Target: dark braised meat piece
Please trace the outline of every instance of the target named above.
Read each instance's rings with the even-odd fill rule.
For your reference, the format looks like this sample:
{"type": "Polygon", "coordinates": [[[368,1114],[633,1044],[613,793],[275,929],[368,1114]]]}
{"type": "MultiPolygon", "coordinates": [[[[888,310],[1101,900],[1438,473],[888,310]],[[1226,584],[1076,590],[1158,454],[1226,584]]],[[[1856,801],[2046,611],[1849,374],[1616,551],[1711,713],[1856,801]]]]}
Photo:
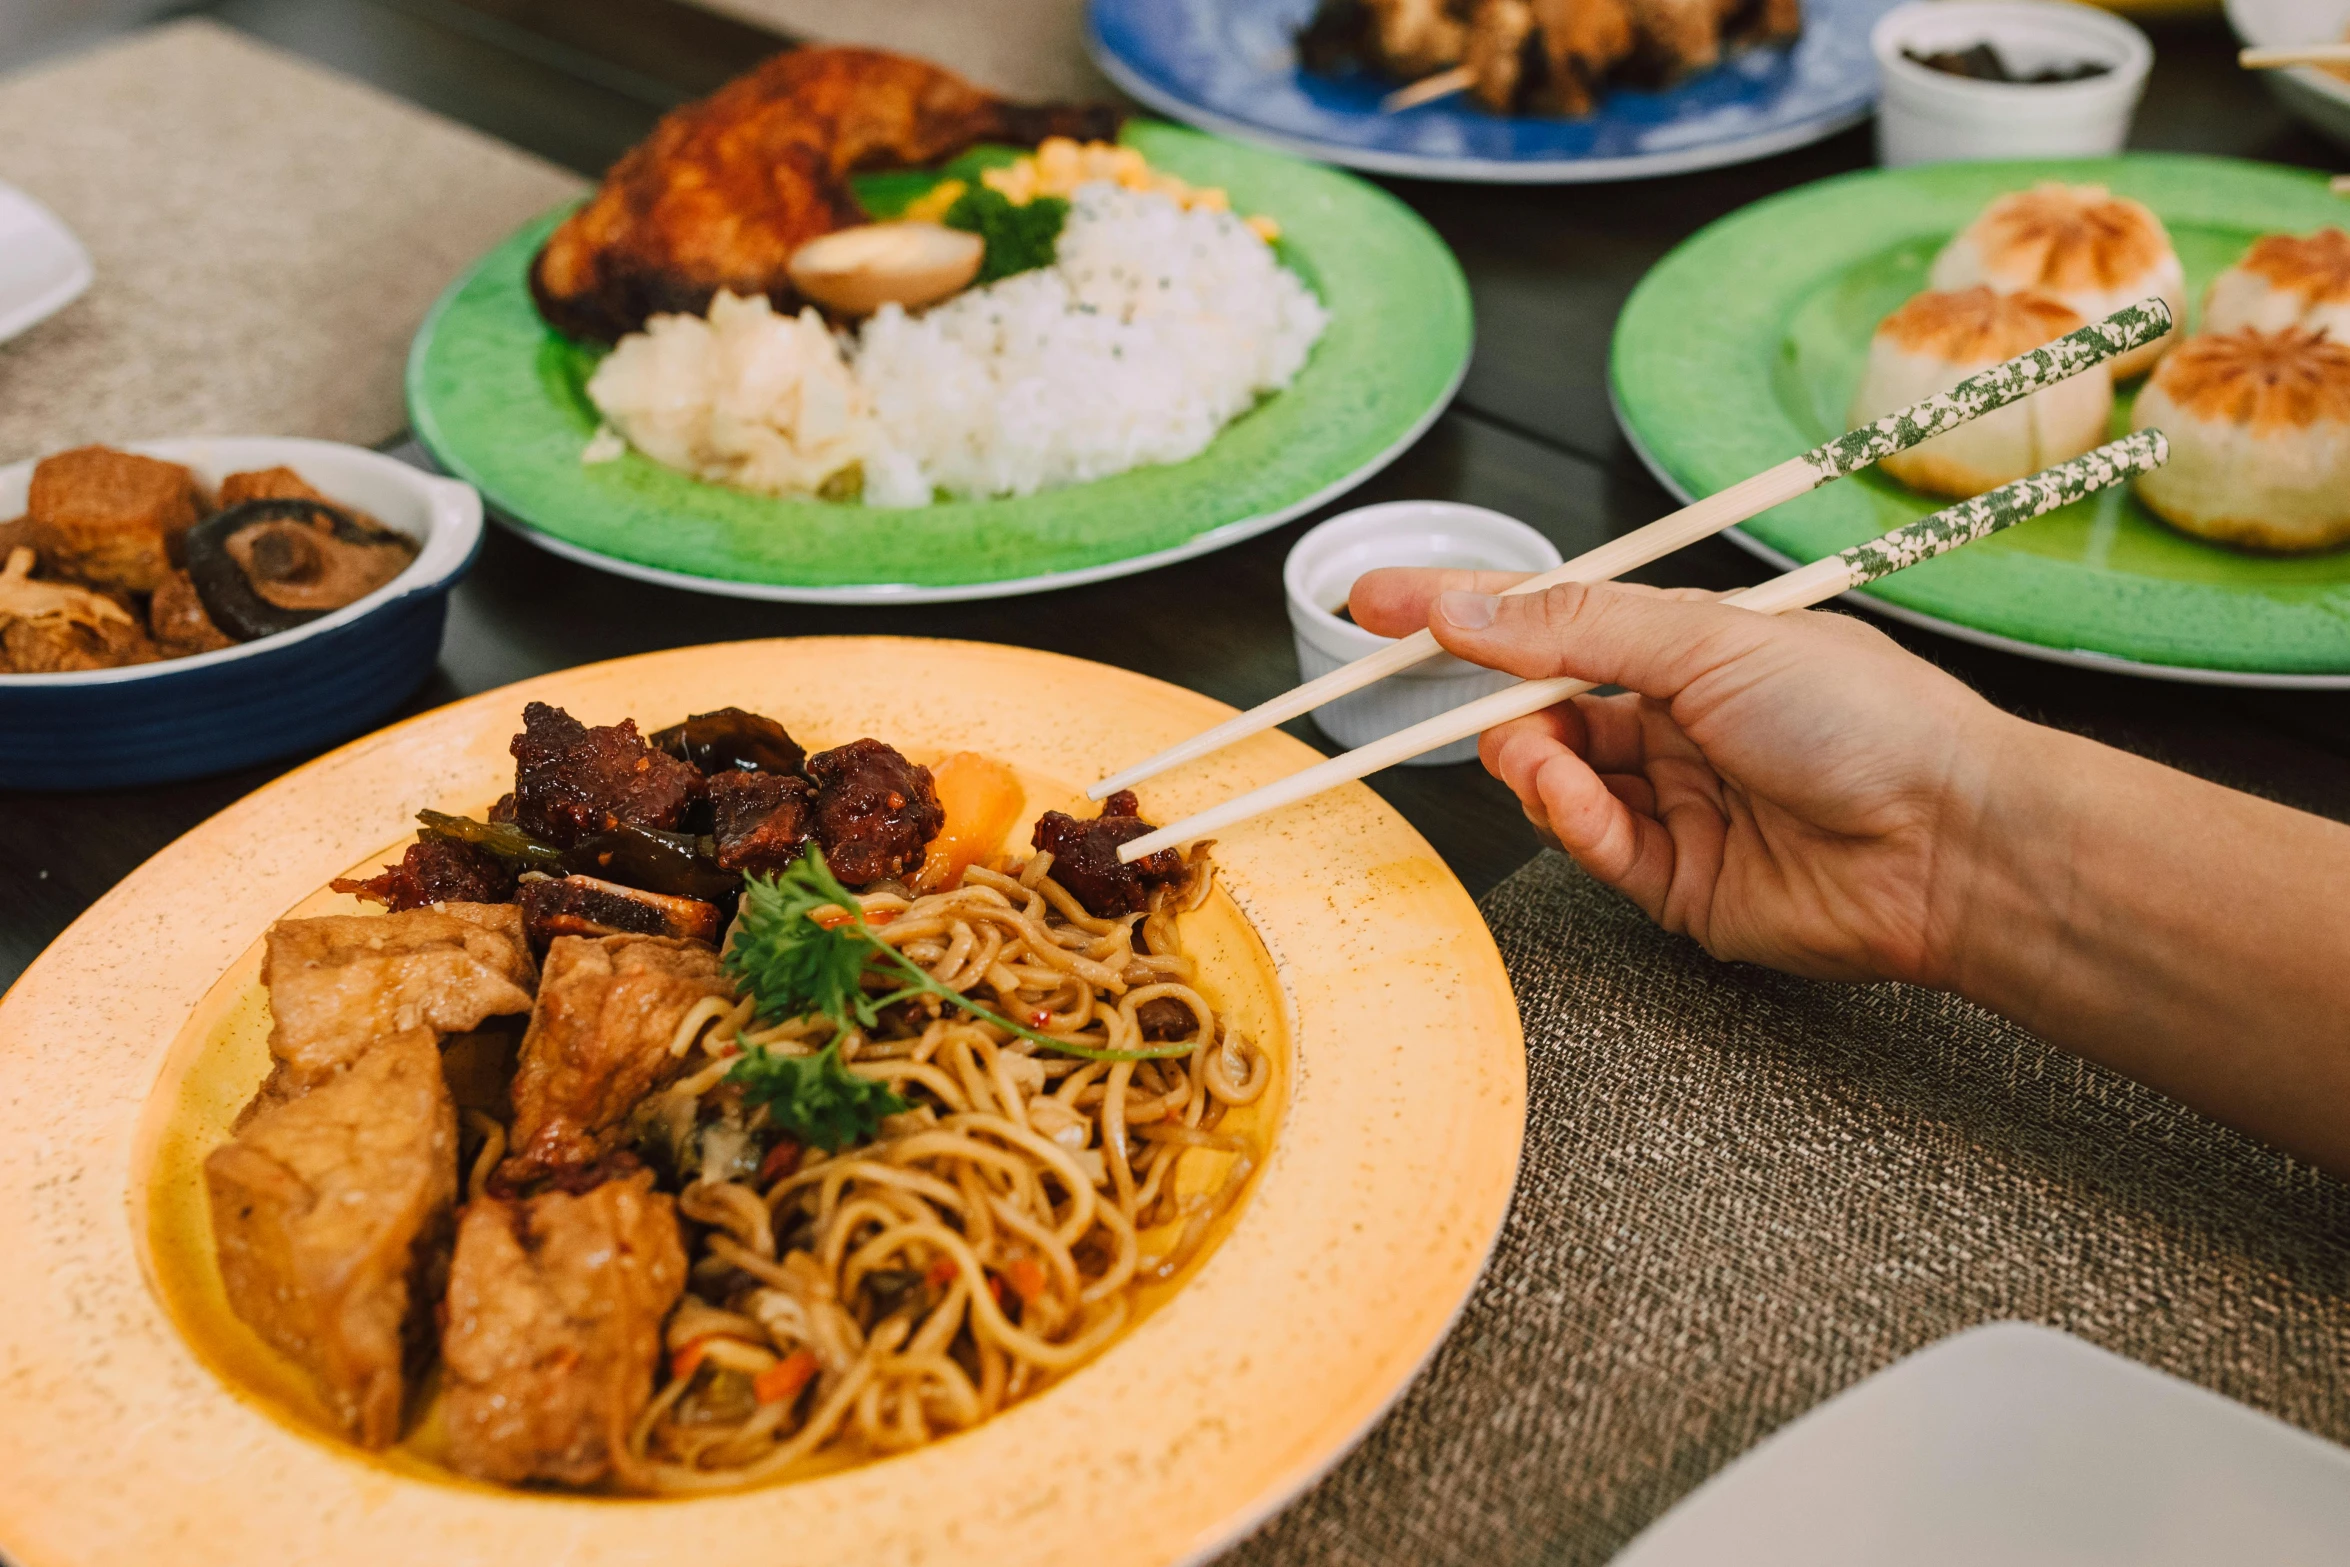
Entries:
{"type": "Polygon", "coordinates": [[[711,776],[730,771],[798,775],[806,759],[806,752],[777,721],[734,707],[693,716],[652,736],[650,743],[711,776]]]}
{"type": "Polygon", "coordinates": [[[733,991],[714,950],[703,944],[623,934],[604,938],[560,937],[549,950],[539,998],[523,1042],[513,1085],[512,1154],[501,1168],[502,1178],[518,1186],[563,1168],[589,1162],[619,1146],[625,1121],[642,1097],[674,1076],[683,1064],[669,1052],[674,1034],[687,1013],[706,998],[732,999],[733,991]]]}
{"type": "Polygon", "coordinates": [[[812,757],[806,767],[818,790],[814,807],[815,832],[830,871],[847,886],[860,888],[885,878],[903,878],[921,865],[926,847],[945,823],[929,769],[912,763],[890,745],[866,737],[812,757]]]}
{"type": "Polygon", "coordinates": [[[209,616],[187,571],[174,569],[154,590],[149,606],[149,630],[156,644],[169,654],[186,655],[207,652],[234,645],[234,640],[219,629],[209,616]]]}
{"type": "Polygon", "coordinates": [[[517,893],[525,931],[534,951],[544,952],[557,937],[569,936],[647,935],[715,943],[718,936],[718,909],[709,902],[654,893],[583,875],[524,882],[517,893]]]}
{"type": "Polygon", "coordinates": [[[487,1196],[468,1205],[461,1220],[450,1275],[442,1351],[450,1463],[462,1473],[495,1482],[545,1481],[593,1486],[627,1463],[626,1437],[652,1393],[664,1319],[684,1289],[686,1261],[673,1201],[652,1191],[649,1170],[576,1194],[555,1190],[518,1202],[487,1196]]]}
{"type": "Polygon", "coordinates": [[[1178,879],[1184,872],[1184,862],[1174,850],[1160,850],[1130,865],[1119,863],[1117,848],[1156,829],[1139,817],[1137,797],[1130,791],[1118,791],[1106,801],[1100,817],[1082,821],[1056,811],[1047,811],[1036,823],[1031,844],[1055,856],[1050,875],[1097,919],[1145,911],[1151,887],[1178,879]]]}
{"type": "Polygon", "coordinates": [[[445,838],[425,838],[409,846],[398,863],[384,867],[378,876],[366,879],[338,879],[331,883],[333,889],[384,904],[395,913],[452,901],[481,904],[501,904],[513,901],[516,884],[515,873],[494,857],[472,845],[445,838]]]}
{"type": "Polygon", "coordinates": [[[327,916],[279,921],[267,932],[262,973],[275,1020],[268,1044],[288,1087],[305,1088],[345,1065],[382,1035],[423,1026],[441,1032],[470,1031],[492,1017],[529,1012],[537,975],[514,906],[450,902],[435,908],[372,916],[327,916]]]}
{"type": "Polygon", "coordinates": [[[526,833],[562,848],[623,823],[661,829],[675,827],[687,808],[703,794],[703,780],[692,767],[643,743],[632,720],[592,729],[559,708],[533,701],[524,710],[524,730],[509,747],[517,762],[514,820],[526,833]]]}
{"type": "Polygon", "coordinates": [[[802,778],[760,772],[724,772],[709,779],[709,793],[714,816],[718,863],[732,872],[779,874],[799,858],[812,831],[815,789],[802,778]]]}
{"type": "Polygon", "coordinates": [[[1161,1043],[1187,1039],[1199,1031],[1200,1024],[1188,1006],[1173,996],[1159,996],[1141,1003],[1136,1010],[1137,1022],[1144,1040],[1161,1043]]]}
{"type": "Polygon", "coordinates": [[[457,1122],[432,1032],[416,1028],[371,1041],[350,1067],[300,1097],[262,1104],[232,1140],[210,1153],[204,1169],[223,1284],[232,1309],[266,1340],[306,1368],[346,1434],[366,1447],[382,1449],[399,1436],[404,1397],[403,1366],[428,1341],[430,1311],[448,1242],[448,1216],[456,1191],[457,1122]]]}

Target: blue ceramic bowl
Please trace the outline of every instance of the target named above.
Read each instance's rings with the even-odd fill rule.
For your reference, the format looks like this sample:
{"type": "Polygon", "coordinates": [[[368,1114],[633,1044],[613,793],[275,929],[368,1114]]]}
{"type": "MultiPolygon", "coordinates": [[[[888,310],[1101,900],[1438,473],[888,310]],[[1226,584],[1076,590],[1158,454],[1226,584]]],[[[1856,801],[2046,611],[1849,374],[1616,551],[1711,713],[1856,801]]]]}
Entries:
{"type": "Polygon", "coordinates": [[[1110,79],[1151,108],[1209,131],[1265,144],[1293,154],[1381,173],[1469,181],[1557,183],[1647,178],[1751,160],[1816,141],[1867,117],[1877,96],[1878,76],[1868,43],[1870,27],[1899,0],[1804,0],[1804,32],[1792,45],[1736,51],[1718,67],[1661,90],[1612,88],[1586,117],[1497,116],[1458,96],[1398,113],[1382,112],[1382,99],[1397,85],[1362,73],[1333,79],[1305,72],[1298,63],[1293,37],[1314,13],[1316,0],[1089,0],[1087,45],[1110,79]]]}
{"type": "MultiPolygon", "coordinates": [[[[297,438],[196,438],[131,444],[128,449],[185,464],[210,486],[229,473],[282,465],[292,468],[331,499],[351,505],[420,541],[420,555],[401,575],[372,595],[292,631],[200,655],[110,670],[40,675],[0,674],[0,789],[75,789],[158,783],[221,772],[321,747],[372,728],[420,686],[437,662],[449,593],[479,552],[483,507],[474,489],[361,447],[297,438]]],[[[33,462],[0,468],[0,518],[22,512],[33,462]]]]}

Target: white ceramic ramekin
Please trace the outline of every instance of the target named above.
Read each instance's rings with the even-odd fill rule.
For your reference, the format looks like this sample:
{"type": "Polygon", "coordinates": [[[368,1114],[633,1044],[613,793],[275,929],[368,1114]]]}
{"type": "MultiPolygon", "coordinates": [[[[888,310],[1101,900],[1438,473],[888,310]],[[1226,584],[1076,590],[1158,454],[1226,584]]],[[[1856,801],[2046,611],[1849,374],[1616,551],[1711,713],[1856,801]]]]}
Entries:
{"type": "MultiPolygon", "coordinates": [[[[1311,529],[1292,549],[1284,567],[1284,585],[1302,679],[1314,679],[1389,643],[1338,615],[1358,577],[1379,567],[1424,566],[1536,573],[1561,564],[1560,553],[1544,536],[1522,522],[1485,508],[1439,501],[1399,501],[1352,510],[1311,529]]],[[[1315,722],[1334,740],[1351,749],[1514,683],[1514,678],[1442,655],[1318,709],[1315,722]]],[[[1412,765],[1434,765],[1474,759],[1477,742],[1472,738],[1423,755],[1412,765]]]]}
{"type": "Polygon", "coordinates": [[[2109,12],[2060,0],[1914,0],[1883,15],[1872,31],[1871,44],[1882,81],[1876,132],[1880,163],[1894,167],[1937,161],[2107,155],[2122,149],[2152,61],[2152,47],[2137,26],[2109,12]],[[2011,69],[2022,72],[2092,61],[2109,67],[2104,75],[2071,82],[2034,84],[1985,82],[1937,71],[1907,58],[1905,52],[1954,53],[1985,42],[1993,46],[2011,69]]]}

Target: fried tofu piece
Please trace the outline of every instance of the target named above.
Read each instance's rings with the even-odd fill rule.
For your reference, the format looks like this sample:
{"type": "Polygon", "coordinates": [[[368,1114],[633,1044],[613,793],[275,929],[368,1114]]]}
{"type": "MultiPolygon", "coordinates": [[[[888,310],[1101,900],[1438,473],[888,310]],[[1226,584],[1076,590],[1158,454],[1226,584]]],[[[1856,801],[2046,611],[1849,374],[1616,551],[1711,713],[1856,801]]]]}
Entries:
{"type": "Polygon", "coordinates": [[[224,509],[256,499],[297,499],[332,504],[330,500],[289,467],[279,466],[266,469],[246,471],[229,475],[221,481],[218,494],[219,507],[224,509]]]}
{"type": "Polygon", "coordinates": [[[502,1483],[541,1480],[588,1487],[626,1467],[626,1436],[649,1398],[662,1345],[662,1323],[682,1292],[687,1266],[672,1199],[651,1191],[652,1172],[642,1171],[573,1195],[555,1190],[527,1200],[477,1199],[464,1212],[452,1261],[442,1342],[445,1414],[451,1465],[462,1473],[502,1483]]]}
{"type": "Polygon", "coordinates": [[[177,540],[203,516],[203,497],[192,472],[180,465],[101,446],[88,446],[53,455],[35,465],[27,501],[31,542],[47,571],[94,585],[139,593],[154,591],[170,571],[177,540]]]}
{"type": "Polygon", "coordinates": [[[430,1342],[429,1319],[445,1257],[456,1185],[456,1118],[432,1032],[414,1029],[377,1039],[343,1071],[299,1098],[267,1104],[234,1138],[207,1157],[205,1173],[222,1278],[232,1310],[264,1339],[308,1370],[345,1433],[368,1448],[384,1448],[400,1435],[405,1365],[430,1342]]]}
{"type": "Polygon", "coordinates": [[[421,1027],[447,1033],[473,1030],[490,1018],[530,1011],[536,975],[515,906],[452,902],[430,908],[377,916],[334,916],[280,921],[268,931],[262,974],[275,1018],[269,1045],[288,1086],[298,1090],[312,1085],[347,1063],[383,1034],[421,1027]]]}
{"type": "Polygon", "coordinates": [[[155,589],[149,605],[148,628],[156,645],[174,656],[211,651],[235,645],[235,640],[222,632],[212,620],[194,586],[191,576],[185,570],[173,569],[155,589]]]}
{"type": "Polygon", "coordinates": [[[617,1146],[628,1114],[646,1094],[670,1080],[681,1065],[669,1049],[684,1015],[707,997],[733,998],[715,949],[697,942],[654,936],[616,935],[603,937],[559,936],[551,944],[512,1088],[515,1113],[509,1142],[513,1152],[499,1170],[500,1181],[514,1187],[563,1169],[589,1163],[617,1146]]]}

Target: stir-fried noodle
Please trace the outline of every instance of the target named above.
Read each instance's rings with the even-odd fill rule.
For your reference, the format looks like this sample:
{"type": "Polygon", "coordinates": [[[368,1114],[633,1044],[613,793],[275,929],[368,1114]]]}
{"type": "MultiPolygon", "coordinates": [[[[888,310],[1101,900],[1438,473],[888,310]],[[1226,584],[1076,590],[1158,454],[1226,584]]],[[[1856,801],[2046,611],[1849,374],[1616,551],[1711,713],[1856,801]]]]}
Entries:
{"type": "Polygon", "coordinates": [[[685,1074],[638,1111],[644,1126],[692,1133],[699,1170],[678,1199],[691,1236],[689,1291],[667,1327],[668,1365],[630,1437],[621,1477],[633,1489],[689,1494],[771,1479],[820,1454],[897,1452],[980,1422],[1092,1356],[1127,1323],[1137,1287],[1174,1276],[1196,1252],[1262,1157],[1252,1140],[1225,1127],[1227,1112],[1264,1096],[1273,1066],[1195,990],[1175,918],[1206,898],[1211,872],[1201,856],[1184,882],[1159,889],[1147,914],[1095,919],[1047,875],[1051,856],[1039,853],[1014,876],[972,867],[956,889],[918,897],[872,892],[861,901],[878,933],[935,978],[1005,1016],[1088,1051],[1170,1051],[1157,1059],[1102,1061],[1057,1052],[954,1009],[919,1000],[887,1008],[880,1027],[837,1034],[851,1072],[886,1083],[914,1107],[885,1121],[879,1138],[828,1156],[813,1148],[782,1168],[748,1169],[740,1098],[724,1077],[742,1048],[812,1054],[837,1036],[822,1017],[753,1027],[752,1000],[707,1002],[684,1020],[673,1046],[685,1074]],[[1208,1161],[1200,1178],[1179,1175],[1194,1155],[1208,1161]]]}

